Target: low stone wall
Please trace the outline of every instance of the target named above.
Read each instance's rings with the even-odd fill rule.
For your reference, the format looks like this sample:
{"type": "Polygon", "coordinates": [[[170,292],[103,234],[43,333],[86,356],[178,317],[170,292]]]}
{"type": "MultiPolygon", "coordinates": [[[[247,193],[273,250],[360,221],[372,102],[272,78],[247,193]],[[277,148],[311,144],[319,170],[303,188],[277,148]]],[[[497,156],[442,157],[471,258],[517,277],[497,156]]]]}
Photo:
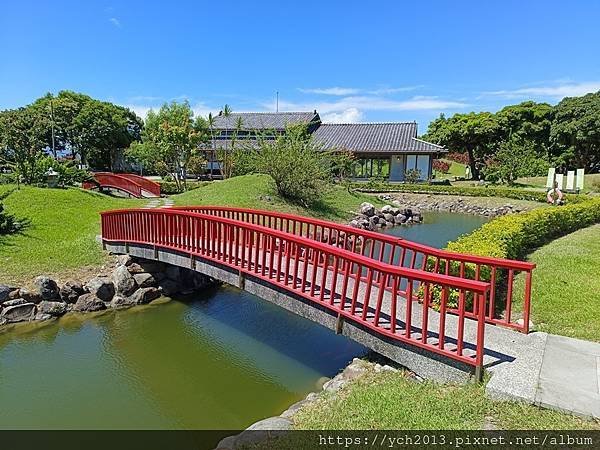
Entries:
{"type": "Polygon", "coordinates": [[[353,227],[371,231],[378,231],[387,228],[404,225],[404,226],[421,223],[423,219],[419,210],[410,208],[385,205],[379,210],[371,203],[365,202],[360,205],[359,213],[348,224],[353,227]]]}
{"type": "MultiPolygon", "coordinates": [[[[319,398],[320,393],[311,392],[302,400],[293,404],[278,416],[271,417],[258,421],[251,425],[245,430],[237,435],[229,436],[220,441],[215,450],[234,450],[256,444],[266,440],[282,436],[293,427],[293,417],[301,408],[315,401],[319,398]]],[[[336,395],[340,390],[351,382],[360,378],[366,375],[371,371],[378,372],[391,371],[395,372],[399,370],[388,365],[382,365],[355,358],[346,368],[332,379],[323,384],[321,392],[326,392],[336,395]]]]}
{"type": "Polygon", "coordinates": [[[50,277],[40,276],[35,279],[33,290],[0,285],[0,325],[22,322],[41,321],[57,318],[69,312],[85,313],[108,309],[125,308],[148,303],[162,295],[171,296],[179,293],[187,294],[201,289],[216,282],[206,275],[187,269],[169,265],[159,262],[132,258],[127,255],[119,255],[115,266],[109,273],[97,276],[84,283],[72,279],[61,286],[50,277]]]}
{"type": "Polygon", "coordinates": [[[459,196],[448,196],[424,194],[380,194],[377,196],[381,201],[390,202],[394,205],[398,206],[415,208],[419,210],[425,210],[453,212],[494,217],[508,214],[521,212],[532,208],[514,205],[511,203],[491,202],[489,198],[485,198],[479,199],[475,197],[469,197],[464,199],[459,196]]]}

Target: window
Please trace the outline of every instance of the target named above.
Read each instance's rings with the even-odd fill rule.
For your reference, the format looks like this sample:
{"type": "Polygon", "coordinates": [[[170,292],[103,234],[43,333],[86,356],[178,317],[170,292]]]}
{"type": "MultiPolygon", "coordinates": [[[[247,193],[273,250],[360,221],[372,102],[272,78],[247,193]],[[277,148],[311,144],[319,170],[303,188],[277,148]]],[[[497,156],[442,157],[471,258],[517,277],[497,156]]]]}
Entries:
{"type": "Polygon", "coordinates": [[[406,171],[415,169],[420,171],[421,179],[426,179],[429,177],[429,173],[430,155],[416,155],[407,155],[406,162],[406,171]]]}
{"type": "Polygon", "coordinates": [[[358,178],[364,178],[381,177],[385,178],[389,177],[390,160],[381,158],[360,158],[355,160],[353,170],[353,177],[358,178]]]}

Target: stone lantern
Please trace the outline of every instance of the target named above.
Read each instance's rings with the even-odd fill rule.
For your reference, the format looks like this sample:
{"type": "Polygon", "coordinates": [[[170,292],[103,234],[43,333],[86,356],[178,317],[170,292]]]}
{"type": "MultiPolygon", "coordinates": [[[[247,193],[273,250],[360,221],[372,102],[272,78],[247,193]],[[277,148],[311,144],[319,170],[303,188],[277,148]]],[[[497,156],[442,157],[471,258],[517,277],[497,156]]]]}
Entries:
{"type": "Polygon", "coordinates": [[[49,188],[56,188],[58,185],[58,181],[59,173],[55,171],[51,166],[45,174],[47,180],[47,184],[49,188]]]}

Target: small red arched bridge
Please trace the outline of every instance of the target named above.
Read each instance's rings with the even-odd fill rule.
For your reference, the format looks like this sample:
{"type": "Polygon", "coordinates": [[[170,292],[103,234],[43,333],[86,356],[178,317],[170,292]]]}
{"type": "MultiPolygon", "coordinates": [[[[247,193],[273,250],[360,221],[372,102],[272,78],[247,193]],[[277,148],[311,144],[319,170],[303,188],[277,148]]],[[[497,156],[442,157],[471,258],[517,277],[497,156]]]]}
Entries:
{"type": "Polygon", "coordinates": [[[454,253],[389,236],[321,220],[273,212],[223,207],[185,207],[155,210],[139,209],[102,212],[102,236],[104,247],[116,253],[127,253],[189,267],[246,289],[299,314],[331,327],[344,334],[405,365],[406,351],[474,370],[479,377],[484,364],[492,364],[503,358],[485,347],[485,335],[503,326],[528,334],[533,263],[454,253]],[[523,283],[515,283],[516,273],[522,273],[523,283]],[[317,319],[315,309],[328,317],[317,319]]]}
{"type": "Polygon", "coordinates": [[[147,198],[160,197],[161,193],[161,189],[160,184],[138,175],[122,173],[118,174],[109,172],[97,172],[93,174],[95,180],[82,183],[83,189],[115,189],[137,198],[147,198]]]}

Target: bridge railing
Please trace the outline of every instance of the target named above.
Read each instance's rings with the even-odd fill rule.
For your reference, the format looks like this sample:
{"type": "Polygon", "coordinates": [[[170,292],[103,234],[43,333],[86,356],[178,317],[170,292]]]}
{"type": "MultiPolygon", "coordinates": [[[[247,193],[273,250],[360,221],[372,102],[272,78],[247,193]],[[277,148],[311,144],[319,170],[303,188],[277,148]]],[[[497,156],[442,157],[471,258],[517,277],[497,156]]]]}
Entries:
{"type": "Polygon", "coordinates": [[[128,193],[133,196],[138,198],[142,197],[142,186],[138,183],[126,177],[116,174],[105,172],[98,172],[94,174],[95,182],[86,182],[81,186],[85,189],[91,189],[99,185],[102,187],[108,187],[118,189],[128,193]]]}
{"type": "MultiPolygon", "coordinates": [[[[528,334],[531,303],[531,290],[532,274],[535,264],[520,261],[456,253],[439,249],[391,236],[321,220],[276,212],[251,210],[239,208],[211,206],[176,207],[180,210],[192,211],[264,226],[329,244],[388,264],[491,283],[491,290],[485,306],[485,318],[488,323],[505,326],[528,334]],[[524,275],[524,289],[520,290],[515,289],[515,277],[521,271],[524,275]],[[518,307],[519,313],[514,312],[518,307]]],[[[449,310],[457,312],[458,300],[454,294],[449,304],[449,310]]],[[[431,303],[435,308],[439,308],[439,293],[432,294],[431,303]]],[[[475,308],[465,314],[473,319],[479,312],[475,308]]],[[[423,296],[422,290],[416,295],[423,296]]]]}
{"type": "Polygon", "coordinates": [[[488,283],[392,265],[356,253],[305,237],[245,221],[187,211],[169,209],[155,210],[140,209],[102,212],[102,237],[105,242],[150,245],[157,249],[168,249],[216,262],[270,283],[335,312],[341,318],[355,322],[381,335],[481,368],[483,363],[485,322],[484,307],[490,287],[488,283]],[[433,292],[439,293],[439,311],[432,311],[429,303],[433,292]],[[460,300],[457,311],[453,313],[447,308],[452,295],[457,295],[460,300]],[[426,293],[419,304],[413,295],[418,289],[426,293]],[[407,295],[400,295],[402,284],[407,295]],[[472,307],[467,306],[467,299],[471,299],[472,307]]]}
{"type": "Polygon", "coordinates": [[[141,176],[135,174],[123,173],[119,174],[119,176],[126,178],[140,185],[142,189],[146,191],[155,196],[160,197],[161,193],[161,188],[160,184],[141,176]]]}

